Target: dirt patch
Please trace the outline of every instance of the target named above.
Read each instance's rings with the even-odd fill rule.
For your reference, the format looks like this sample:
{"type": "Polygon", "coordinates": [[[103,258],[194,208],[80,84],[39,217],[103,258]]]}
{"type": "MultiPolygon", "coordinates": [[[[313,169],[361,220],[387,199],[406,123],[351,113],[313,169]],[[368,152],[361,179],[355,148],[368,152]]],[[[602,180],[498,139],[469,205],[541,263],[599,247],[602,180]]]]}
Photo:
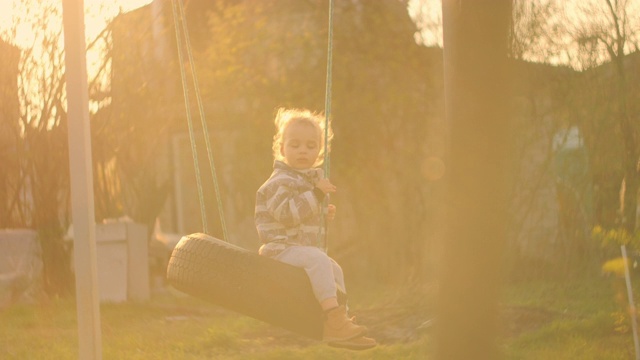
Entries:
{"type": "MultiPolygon", "coordinates": [[[[351,309],[351,315],[356,315],[356,322],[369,327],[369,336],[373,337],[381,344],[391,344],[412,342],[433,331],[437,321],[432,308],[427,305],[425,300],[406,300],[397,301],[378,307],[359,309],[351,309]]],[[[555,320],[569,315],[541,308],[531,307],[501,305],[499,317],[501,328],[499,336],[504,337],[517,337],[524,333],[534,331],[555,320]]],[[[304,347],[318,342],[278,327],[266,325],[255,328],[244,334],[249,338],[258,339],[265,346],[297,346],[304,347]]],[[[167,321],[182,320],[189,318],[228,316],[244,316],[217,306],[192,307],[186,306],[161,306],[167,313],[167,321]]]]}
{"type": "MultiPolygon", "coordinates": [[[[430,318],[426,311],[415,307],[406,307],[396,306],[394,307],[374,308],[352,311],[352,315],[356,315],[356,322],[369,328],[369,336],[374,338],[381,344],[391,344],[409,342],[418,340],[420,336],[429,330],[430,318]]],[[[271,326],[268,326],[257,330],[248,334],[252,337],[262,338],[263,344],[267,345],[294,346],[304,346],[316,343],[316,341],[306,338],[283,329],[271,326]]]]}

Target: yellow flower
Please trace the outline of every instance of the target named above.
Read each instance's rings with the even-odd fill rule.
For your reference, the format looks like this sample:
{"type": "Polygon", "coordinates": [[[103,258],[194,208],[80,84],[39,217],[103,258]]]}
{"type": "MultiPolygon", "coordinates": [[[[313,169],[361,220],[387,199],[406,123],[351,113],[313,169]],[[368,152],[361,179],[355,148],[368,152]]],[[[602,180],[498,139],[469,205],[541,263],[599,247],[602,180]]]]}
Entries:
{"type": "Polygon", "coordinates": [[[623,257],[619,257],[608,261],[603,264],[602,269],[603,273],[609,274],[613,274],[619,277],[625,277],[625,271],[624,269],[625,265],[625,261],[623,257]]]}

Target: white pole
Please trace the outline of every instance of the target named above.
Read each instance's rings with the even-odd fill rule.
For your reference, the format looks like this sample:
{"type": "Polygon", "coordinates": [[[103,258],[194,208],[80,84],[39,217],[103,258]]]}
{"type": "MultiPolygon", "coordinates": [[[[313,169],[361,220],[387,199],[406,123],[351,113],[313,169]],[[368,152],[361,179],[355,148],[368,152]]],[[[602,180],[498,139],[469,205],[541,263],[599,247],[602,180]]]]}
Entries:
{"type": "Polygon", "coordinates": [[[638,336],[637,321],[637,317],[634,297],[633,296],[630,278],[630,275],[628,263],[628,259],[625,245],[621,245],[621,250],[623,258],[624,269],[625,273],[625,279],[626,285],[629,304],[630,308],[629,309],[632,325],[633,336],[635,352],[635,359],[640,360],[640,346],[638,336]]]}
{"type": "Polygon", "coordinates": [[[95,238],[95,225],[90,127],[89,121],[85,31],[84,24],[84,0],[63,0],[63,13],[66,80],[68,115],[68,133],[72,211],[74,234],[74,249],[79,348],[79,360],[102,359],[99,303],[97,281],[96,249],[95,238]]]}

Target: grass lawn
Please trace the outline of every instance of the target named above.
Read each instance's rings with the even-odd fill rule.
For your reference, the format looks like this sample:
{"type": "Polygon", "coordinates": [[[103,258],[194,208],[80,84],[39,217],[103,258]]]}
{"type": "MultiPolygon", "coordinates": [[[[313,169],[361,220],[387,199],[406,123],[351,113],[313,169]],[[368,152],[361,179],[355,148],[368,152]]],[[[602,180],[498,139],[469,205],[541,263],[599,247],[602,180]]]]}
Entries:
{"type": "MultiPolygon", "coordinates": [[[[101,309],[103,359],[429,359],[432,347],[430,329],[423,324],[431,317],[429,292],[414,292],[410,295],[386,294],[382,296],[360,296],[380,290],[368,290],[351,296],[355,299],[378,299],[370,302],[351,303],[352,310],[381,343],[377,348],[360,352],[336,349],[192,298],[169,294],[157,295],[147,304],[102,304],[101,309]]],[[[623,311],[619,280],[599,278],[578,281],[531,282],[508,286],[501,306],[504,326],[499,342],[507,359],[632,359],[634,354],[633,342],[628,319],[621,319],[623,311]]],[[[36,305],[15,305],[0,311],[0,359],[77,359],[77,335],[75,305],[72,300],[60,300],[36,305]]]]}
{"type": "MultiPolygon", "coordinates": [[[[623,279],[599,277],[571,281],[567,280],[543,283],[528,283],[508,288],[506,297],[511,305],[523,310],[518,314],[525,319],[520,319],[516,316],[511,318],[511,322],[523,322],[528,325],[521,326],[519,331],[505,337],[503,344],[506,359],[634,359],[635,353],[629,316],[626,290],[623,279]],[[528,315],[526,309],[531,309],[532,313],[528,315]]],[[[640,286],[634,286],[634,295],[638,295],[640,286]]],[[[636,284],[640,282],[635,273],[636,284]]]]}

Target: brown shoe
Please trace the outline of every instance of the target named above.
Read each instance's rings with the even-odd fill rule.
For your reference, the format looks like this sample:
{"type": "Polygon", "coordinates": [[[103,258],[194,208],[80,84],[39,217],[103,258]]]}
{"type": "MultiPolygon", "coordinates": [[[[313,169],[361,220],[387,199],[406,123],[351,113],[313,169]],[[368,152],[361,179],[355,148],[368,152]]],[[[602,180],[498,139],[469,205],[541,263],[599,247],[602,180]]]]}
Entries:
{"type": "Polygon", "coordinates": [[[378,345],[375,339],[369,338],[364,336],[360,336],[349,340],[338,342],[330,342],[328,345],[333,347],[354,350],[364,350],[372,348],[378,345]]]}
{"type": "Polygon", "coordinates": [[[327,312],[324,324],[323,341],[328,342],[340,342],[352,339],[364,335],[367,331],[366,327],[354,324],[346,315],[346,306],[342,305],[327,312]]]}

